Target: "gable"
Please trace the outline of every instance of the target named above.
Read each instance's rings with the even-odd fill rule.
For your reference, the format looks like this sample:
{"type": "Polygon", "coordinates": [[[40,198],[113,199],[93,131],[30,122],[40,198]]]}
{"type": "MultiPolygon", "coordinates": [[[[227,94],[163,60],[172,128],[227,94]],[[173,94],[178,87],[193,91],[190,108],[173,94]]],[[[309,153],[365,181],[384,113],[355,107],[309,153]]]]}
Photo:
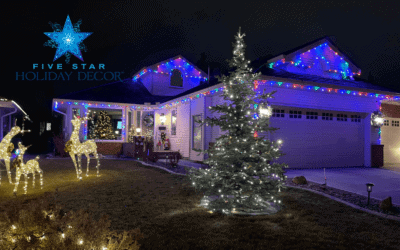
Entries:
{"type": "Polygon", "coordinates": [[[182,73],[182,77],[186,77],[197,78],[200,80],[207,81],[207,74],[198,68],[182,56],[180,55],[177,56],[150,66],[144,68],[138,72],[133,76],[133,80],[136,81],[142,76],[147,73],[153,72],[159,74],[167,74],[171,75],[174,69],[179,69],[182,73]]]}
{"type": "Polygon", "coordinates": [[[354,76],[358,76],[361,75],[361,70],[345,55],[337,48],[329,38],[323,38],[305,45],[301,47],[275,57],[268,61],[270,68],[278,69],[293,73],[319,76],[325,78],[335,79],[339,80],[343,79],[350,80],[354,80],[354,76]]]}

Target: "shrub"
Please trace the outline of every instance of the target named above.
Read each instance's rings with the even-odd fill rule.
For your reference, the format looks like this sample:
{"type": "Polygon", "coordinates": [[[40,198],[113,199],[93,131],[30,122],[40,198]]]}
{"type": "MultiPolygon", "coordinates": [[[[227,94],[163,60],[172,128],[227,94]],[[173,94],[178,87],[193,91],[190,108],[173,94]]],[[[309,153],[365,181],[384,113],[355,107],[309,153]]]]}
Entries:
{"type": "Polygon", "coordinates": [[[45,197],[23,202],[16,200],[10,201],[0,205],[0,249],[105,249],[109,250],[118,249],[139,249],[140,246],[137,241],[143,237],[138,228],[127,232],[120,233],[110,230],[110,221],[107,215],[103,215],[97,222],[94,218],[94,209],[65,212],[56,201],[56,196],[52,194],[48,193],[45,197]]]}

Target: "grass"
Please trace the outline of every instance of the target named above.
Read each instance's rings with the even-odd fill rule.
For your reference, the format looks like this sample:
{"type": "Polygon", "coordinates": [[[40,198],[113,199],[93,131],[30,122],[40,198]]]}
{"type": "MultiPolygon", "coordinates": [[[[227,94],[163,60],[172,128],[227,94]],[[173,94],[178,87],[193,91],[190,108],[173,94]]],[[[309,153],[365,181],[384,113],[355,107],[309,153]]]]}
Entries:
{"type": "Polygon", "coordinates": [[[32,189],[32,179],[29,179],[27,196],[23,195],[23,177],[16,198],[12,194],[13,186],[9,184],[4,171],[2,171],[2,183],[0,187],[0,206],[11,199],[16,199],[22,201],[40,198],[45,192],[53,192],[58,188],[58,201],[68,210],[94,208],[98,216],[105,213],[110,215],[112,230],[128,230],[138,227],[145,236],[139,243],[142,249],[399,249],[400,239],[400,223],[363,212],[311,192],[290,188],[283,193],[283,202],[287,207],[274,215],[250,217],[228,217],[218,214],[210,214],[203,208],[198,206],[202,195],[195,193],[193,188],[186,182],[184,177],[170,174],[164,171],[131,161],[101,159],[100,177],[96,177],[95,161],[91,162],[89,177],[85,177],[85,168],[83,172],[83,181],[78,181],[71,159],[40,159],[40,166],[44,172],[44,189],[40,190],[39,178],[36,178],[36,189],[32,189]]]}

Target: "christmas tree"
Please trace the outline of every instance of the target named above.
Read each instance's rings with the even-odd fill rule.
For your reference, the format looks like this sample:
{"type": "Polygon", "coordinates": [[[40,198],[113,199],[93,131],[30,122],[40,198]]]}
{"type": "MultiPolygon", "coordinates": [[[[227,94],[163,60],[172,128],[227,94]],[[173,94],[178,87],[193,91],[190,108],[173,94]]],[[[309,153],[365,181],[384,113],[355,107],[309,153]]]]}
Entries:
{"type": "Polygon", "coordinates": [[[269,126],[272,110],[266,101],[276,92],[266,93],[258,93],[253,82],[259,78],[259,74],[252,74],[247,61],[244,57],[245,44],[243,39],[245,35],[240,33],[240,28],[239,33],[235,36],[236,40],[234,44],[233,58],[230,62],[230,67],[237,68],[228,75],[220,78],[224,85],[223,97],[226,103],[210,107],[211,112],[221,113],[219,117],[207,117],[200,125],[220,126],[221,131],[227,132],[215,140],[214,147],[201,152],[208,154],[209,158],[203,161],[211,167],[207,169],[186,169],[189,173],[188,177],[196,189],[204,193],[201,205],[213,212],[221,212],[225,214],[246,213],[251,213],[255,211],[263,211],[267,213],[274,213],[283,205],[278,198],[284,185],[282,181],[286,179],[284,168],[286,164],[270,163],[284,154],[279,149],[281,141],[273,142],[258,136],[259,133],[278,130],[269,126]]]}
{"type": "Polygon", "coordinates": [[[108,116],[106,111],[100,111],[100,113],[98,117],[97,116],[97,121],[96,123],[94,132],[97,139],[114,139],[115,137],[111,122],[111,120],[110,116],[108,116]]]}

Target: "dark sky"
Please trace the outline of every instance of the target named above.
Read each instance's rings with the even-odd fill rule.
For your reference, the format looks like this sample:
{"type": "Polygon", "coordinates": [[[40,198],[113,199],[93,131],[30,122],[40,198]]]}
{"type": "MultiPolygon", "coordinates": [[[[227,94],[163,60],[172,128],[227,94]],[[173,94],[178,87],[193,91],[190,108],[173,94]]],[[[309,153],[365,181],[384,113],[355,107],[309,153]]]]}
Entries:
{"type": "MultiPolygon", "coordinates": [[[[94,32],[84,42],[88,51],[82,53],[85,63],[104,63],[107,71],[115,71],[124,72],[122,78],[128,78],[144,66],[180,54],[195,64],[200,58],[201,52],[205,53],[208,62],[224,63],[232,57],[232,43],[240,25],[246,35],[245,40],[247,45],[246,56],[250,61],[269,54],[276,55],[323,36],[328,36],[362,69],[362,78],[367,79],[370,72],[375,78],[375,83],[400,91],[400,32],[400,5],[393,1],[350,1],[343,3],[336,1],[301,2],[297,1],[245,1],[240,4],[230,1],[161,1],[96,1],[82,0],[78,2],[70,1],[9,1],[2,3],[0,16],[2,31],[1,69],[2,79],[0,96],[15,100],[35,119],[48,119],[51,109],[50,100],[55,96],[95,86],[98,82],[74,81],[15,81],[16,72],[24,72],[33,71],[32,67],[33,63],[43,64],[60,63],[66,65],[64,57],[53,62],[56,49],[42,46],[49,39],[43,32],[53,32],[49,22],[58,23],[63,27],[68,14],[73,24],[82,19],[81,32],[94,32]]],[[[71,63],[82,63],[78,59],[72,56],[71,63]]]]}

